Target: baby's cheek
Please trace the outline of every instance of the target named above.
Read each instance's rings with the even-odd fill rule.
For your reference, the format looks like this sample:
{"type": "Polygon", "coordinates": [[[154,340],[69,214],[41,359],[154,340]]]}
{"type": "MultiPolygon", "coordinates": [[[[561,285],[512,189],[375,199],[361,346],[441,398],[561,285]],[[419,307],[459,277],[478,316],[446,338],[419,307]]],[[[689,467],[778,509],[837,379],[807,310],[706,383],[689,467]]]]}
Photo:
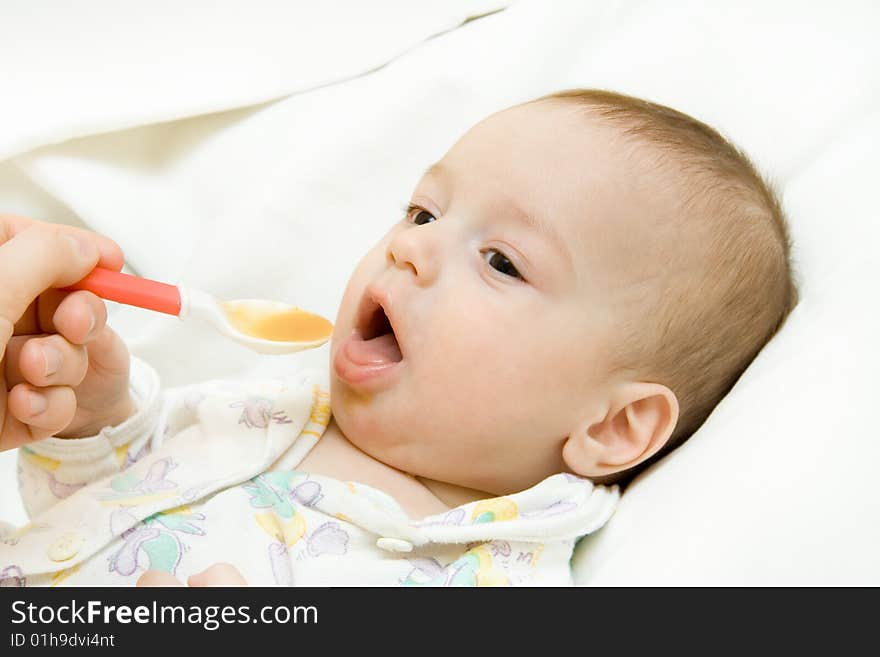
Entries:
{"type": "Polygon", "coordinates": [[[510,355],[503,331],[489,319],[481,317],[479,312],[474,312],[460,322],[449,322],[441,333],[435,337],[436,345],[434,351],[437,358],[447,363],[455,363],[457,367],[482,368],[494,368],[499,366],[495,362],[507,360],[510,355]]]}

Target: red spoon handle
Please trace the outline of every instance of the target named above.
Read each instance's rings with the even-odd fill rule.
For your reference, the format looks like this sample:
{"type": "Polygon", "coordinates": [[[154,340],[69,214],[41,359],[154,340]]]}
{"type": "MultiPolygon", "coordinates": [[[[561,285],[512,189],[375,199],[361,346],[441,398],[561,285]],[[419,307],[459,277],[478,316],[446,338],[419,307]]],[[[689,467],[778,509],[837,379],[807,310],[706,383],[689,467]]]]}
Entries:
{"type": "Polygon", "coordinates": [[[96,267],[93,271],[80,281],[63,289],[71,291],[76,290],[87,290],[104,299],[177,316],[181,309],[181,297],[179,289],[175,286],[102,268],[96,267]]]}

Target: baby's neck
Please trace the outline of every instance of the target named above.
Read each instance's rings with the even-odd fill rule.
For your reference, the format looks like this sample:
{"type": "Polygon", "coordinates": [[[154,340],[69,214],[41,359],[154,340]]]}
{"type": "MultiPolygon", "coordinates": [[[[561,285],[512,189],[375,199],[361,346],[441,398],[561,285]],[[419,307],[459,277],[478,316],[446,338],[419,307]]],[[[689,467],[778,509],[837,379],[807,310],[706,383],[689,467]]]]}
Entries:
{"type": "Polygon", "coordinates": [[[476,490],[449,483],[416,476],[415,479],[431,492],[434,496],[447,506],[447,509],[459,506],[478,500],[490,498],[494,496],[486,492],[476,490]]]}
{"type": "Polygon", "coordinates": [[[297,470],[319,474],[347,481],[359,482],[378,489],[388,494],[396,500],[412,519],[420,519],[426,516],[445,512],[449,509],[475,500],[493,497],[489,494],[444,482],[418,477],[394,468],[370,456],[353,445],[336,425],[332,418],[322,437],[298,466],[297,470]]]}

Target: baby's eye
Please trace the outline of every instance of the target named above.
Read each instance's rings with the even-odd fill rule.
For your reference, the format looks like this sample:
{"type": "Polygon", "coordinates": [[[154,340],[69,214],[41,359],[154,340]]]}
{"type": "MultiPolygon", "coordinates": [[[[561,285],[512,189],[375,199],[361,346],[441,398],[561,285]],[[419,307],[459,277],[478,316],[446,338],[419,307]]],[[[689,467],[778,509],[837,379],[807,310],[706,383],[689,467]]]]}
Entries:
{"type": "Polygon", "coordinates": [[[490,266],[503,274],[516,278],[523,279],[522,275],[518,271],[509,259],[502,253],[493,249],[491,249],[483,253],[485,259],[490,266]]]}
{"type": "Polygon", "coordinates": [[[429,212],[423,208],[413,205],[409,205],[407,208],[407,217],[416,225],[422,225],[436,221],[436,218],[429,212]]]}

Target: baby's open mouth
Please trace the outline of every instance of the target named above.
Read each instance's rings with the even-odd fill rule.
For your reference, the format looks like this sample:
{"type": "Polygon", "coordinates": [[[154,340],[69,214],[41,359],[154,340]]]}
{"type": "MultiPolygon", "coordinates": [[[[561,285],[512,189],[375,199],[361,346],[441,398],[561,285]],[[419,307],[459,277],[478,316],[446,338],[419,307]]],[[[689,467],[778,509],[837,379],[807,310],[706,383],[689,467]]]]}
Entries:
{"type": "Polygon", "coordinates": [[[371,297],[367,296],[358,317],[358,321],[355,328],[360,338],[350,345],[349,355],[355,362],[365,365],[376,365],[389,363],[400,362],[403,358],[394,329],[382,305],[371,297]]]}

